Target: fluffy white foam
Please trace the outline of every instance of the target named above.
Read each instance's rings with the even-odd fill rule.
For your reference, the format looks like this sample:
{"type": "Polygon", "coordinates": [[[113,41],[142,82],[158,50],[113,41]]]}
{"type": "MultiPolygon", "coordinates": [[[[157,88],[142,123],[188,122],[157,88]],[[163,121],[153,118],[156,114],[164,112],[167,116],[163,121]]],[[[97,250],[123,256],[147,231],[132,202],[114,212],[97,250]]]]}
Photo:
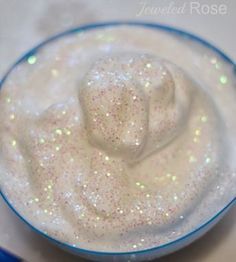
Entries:
{"type": "Polygon", "coordinates": [[[151,29],[131,28],[127,26],[93,31],[60,39],[39,51],[35,65],[24,63],[17,66],[5,83],[0,95],[1,143],[1,184],[3,191],[18,211],[38,228],[59,239],[81,247],[95,250],[120,251],[127,251],[152,247],[172,240],[188,232],[206,220],[235,196],[235,188],[231,186],[235,181],[235,142],[233,137],[236,127],[233,114],[236,100],[234,86],[235,80],[231,67],[210,51],[196,44],[151,29]],[[148,35],[148,40],[144,39],[142,35],[148,35]],[[208,204],[210,208],[204,208],[208,204]]]}

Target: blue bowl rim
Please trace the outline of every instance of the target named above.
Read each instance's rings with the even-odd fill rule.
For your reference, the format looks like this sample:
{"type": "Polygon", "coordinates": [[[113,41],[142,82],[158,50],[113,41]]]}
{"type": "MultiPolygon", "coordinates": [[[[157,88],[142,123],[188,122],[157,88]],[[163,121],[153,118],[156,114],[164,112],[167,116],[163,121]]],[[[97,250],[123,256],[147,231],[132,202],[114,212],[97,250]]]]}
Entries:
{"type": "MultiPolygon", "coordinates": [[[[97,23],[84,25],[77,27],[71,29],[55,35],[48,38],[27,52],[16,61],[5,74],[0,82],[0,91],[9,74],[13,71],[16,66],[21,63],[26,61],[30,56],[34,55],[45,45],[59,38],[81,32],[86,31],[107,27],[127,25],[130,26],[144,27],[164,31],[173,34],[181,36],[197,42],[210,49],[217,53],[221,58],[227,62],[232,65],[234,72],[236,72],[236,63],[230,58],[221,50],[213,45],[209,42],[194,34],[188,32],[184,30],[163,24],[157,23],[153,23],[137,21],[110,21],[112,22],[97,23]]],[[[26,224],[35,232],[40,235],[44,237],[53,243],[63,248],[68,249],[75,253],[83,253],[89,255],[97,255],[99,256],[104,255],[108,256],[110,255],[114,256],[125,255],[135,255],[147,253],[154,251],[160,251],[166,248],[168,248],[183,241],[188,239],[195,234],[199,233],[213,222],[215,221],[235,204],[236,204],[236,196],[224,207],[212,217],[204,223],[195,229],[181,237],[174,240],[158,246],[147,249],[125,252],[110,252],[90,250],[82,248],[76,247],[70,244],[56,239],[50,236],[46,233],[40,230],[34,226],[23,217],[13,206],[7,198],[0,188],[0,194],[3,199],[11,210],[14,212],[16,216],[26,224]]]]}

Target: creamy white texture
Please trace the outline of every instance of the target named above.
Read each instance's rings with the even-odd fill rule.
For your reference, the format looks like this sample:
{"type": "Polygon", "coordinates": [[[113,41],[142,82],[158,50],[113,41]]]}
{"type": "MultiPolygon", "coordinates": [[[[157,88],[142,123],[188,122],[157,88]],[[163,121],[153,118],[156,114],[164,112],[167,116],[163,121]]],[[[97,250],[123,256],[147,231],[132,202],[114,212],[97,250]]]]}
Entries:
{"type": "Polygon", "coordinates": [[[235,142],[233,134],[236,130],[235,115],[235,80],[231,67],[210,51],[198,45],[162,32],[126,26],[108,29],[102,29],[70,36],[47,45],[33,58],[29,58],[27,63],[20,64],[9,76],[3,86],[0,97],[1,141],[1,184],[3,191],[20,213],[36,226],[53,236],[77,246],[95,250],[120,251],[128,251],[147,248],[162,244],[188,232],[210,217],[235,195],[235,142]],[[212,202],[212,207],[207,211],[204,207],[212,202]],[[143,39],[143,35],[147,35],[149,40],[143,39]]]}
{"type": "Polygon", "coordinates": [[[172,140],[185,125],[188,120],[188,116],[193,89],[191,80],[187,79],[183,73],[174,65],[151,55],[129,54],[118,53],[98,60],[86,76],[84,85],[79,93],[79,99],[82,104],[88,131],[88,136],[93,143],[112,154],[117,155],[124,159],[129,159],[135,161],[148,155],[165,145],[172,140]]]}

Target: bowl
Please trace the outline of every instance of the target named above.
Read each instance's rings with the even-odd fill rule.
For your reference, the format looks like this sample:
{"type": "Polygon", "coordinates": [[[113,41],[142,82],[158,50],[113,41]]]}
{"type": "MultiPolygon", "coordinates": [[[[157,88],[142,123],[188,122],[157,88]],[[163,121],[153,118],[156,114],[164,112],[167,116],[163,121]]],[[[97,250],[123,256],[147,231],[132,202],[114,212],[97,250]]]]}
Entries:
{"type": "MultiPolygon", "coordinates": [[[[59,247],[76,255],[95,261],[148,261],[169,254],[186,246],[202,236],[208,231],[225,215],[228,210],[236,204],[236,196],[231,200],[213,216],[209,218],[206,222],[200,225],[192,231],[173,241],[151,248],[143,250],[127,252],[102,252],[84,249],[67,244],[52,237],[41,231],[33,225],[22,216],[19,213],[12,205],[0,187],[0,194],[9,207],[15,214],[20,219],[30,227],[34,231],[46,239],[59,247]]],[[[26,61],[31,56],[37,53],[39,49],[49,43],[65,36],[90,30],[100,29],[107,27],[114,27],[124,25],[150,28],[156,30],[161,30],[180,37],[187,38],[204,46],[219,55],[225,62],[229,64],[236,70],[236,64],[226,55],[220,50],[208,42],[192,34],[169,26],[151,23],[139,22],[129,22],[131,21],[123,22],[116,21],[114,22],[96,24],[91,24],[75,28],[51,37],[32,49],[21,57],[8,71],[0,82],[0,88],[2,87],[6,79],[11,72],[17,65],[26,61]]]]}

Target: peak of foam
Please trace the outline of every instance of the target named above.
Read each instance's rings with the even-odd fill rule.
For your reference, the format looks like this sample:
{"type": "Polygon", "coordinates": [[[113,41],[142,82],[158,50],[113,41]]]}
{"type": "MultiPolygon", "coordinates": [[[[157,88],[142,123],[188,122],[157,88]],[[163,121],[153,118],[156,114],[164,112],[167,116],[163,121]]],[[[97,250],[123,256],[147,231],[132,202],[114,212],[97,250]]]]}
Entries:
{"type": "Polygon", "coordinates": [[[93,66],[87,73],[82,85],[79,89],[79,98],[85,118],[85,122],[91,143],[97,146],[111,154],[117,155],[129,161],[136,161],[164,146],[174,137],[178,135],[179,130],[185,126],[187,121],[187,113],[189,110],[193,85],[190,80],[178,67],[171,63],[152,55],[136,53],[130,54],[123,53],[101,58],[94,62],[93,66]]]}

